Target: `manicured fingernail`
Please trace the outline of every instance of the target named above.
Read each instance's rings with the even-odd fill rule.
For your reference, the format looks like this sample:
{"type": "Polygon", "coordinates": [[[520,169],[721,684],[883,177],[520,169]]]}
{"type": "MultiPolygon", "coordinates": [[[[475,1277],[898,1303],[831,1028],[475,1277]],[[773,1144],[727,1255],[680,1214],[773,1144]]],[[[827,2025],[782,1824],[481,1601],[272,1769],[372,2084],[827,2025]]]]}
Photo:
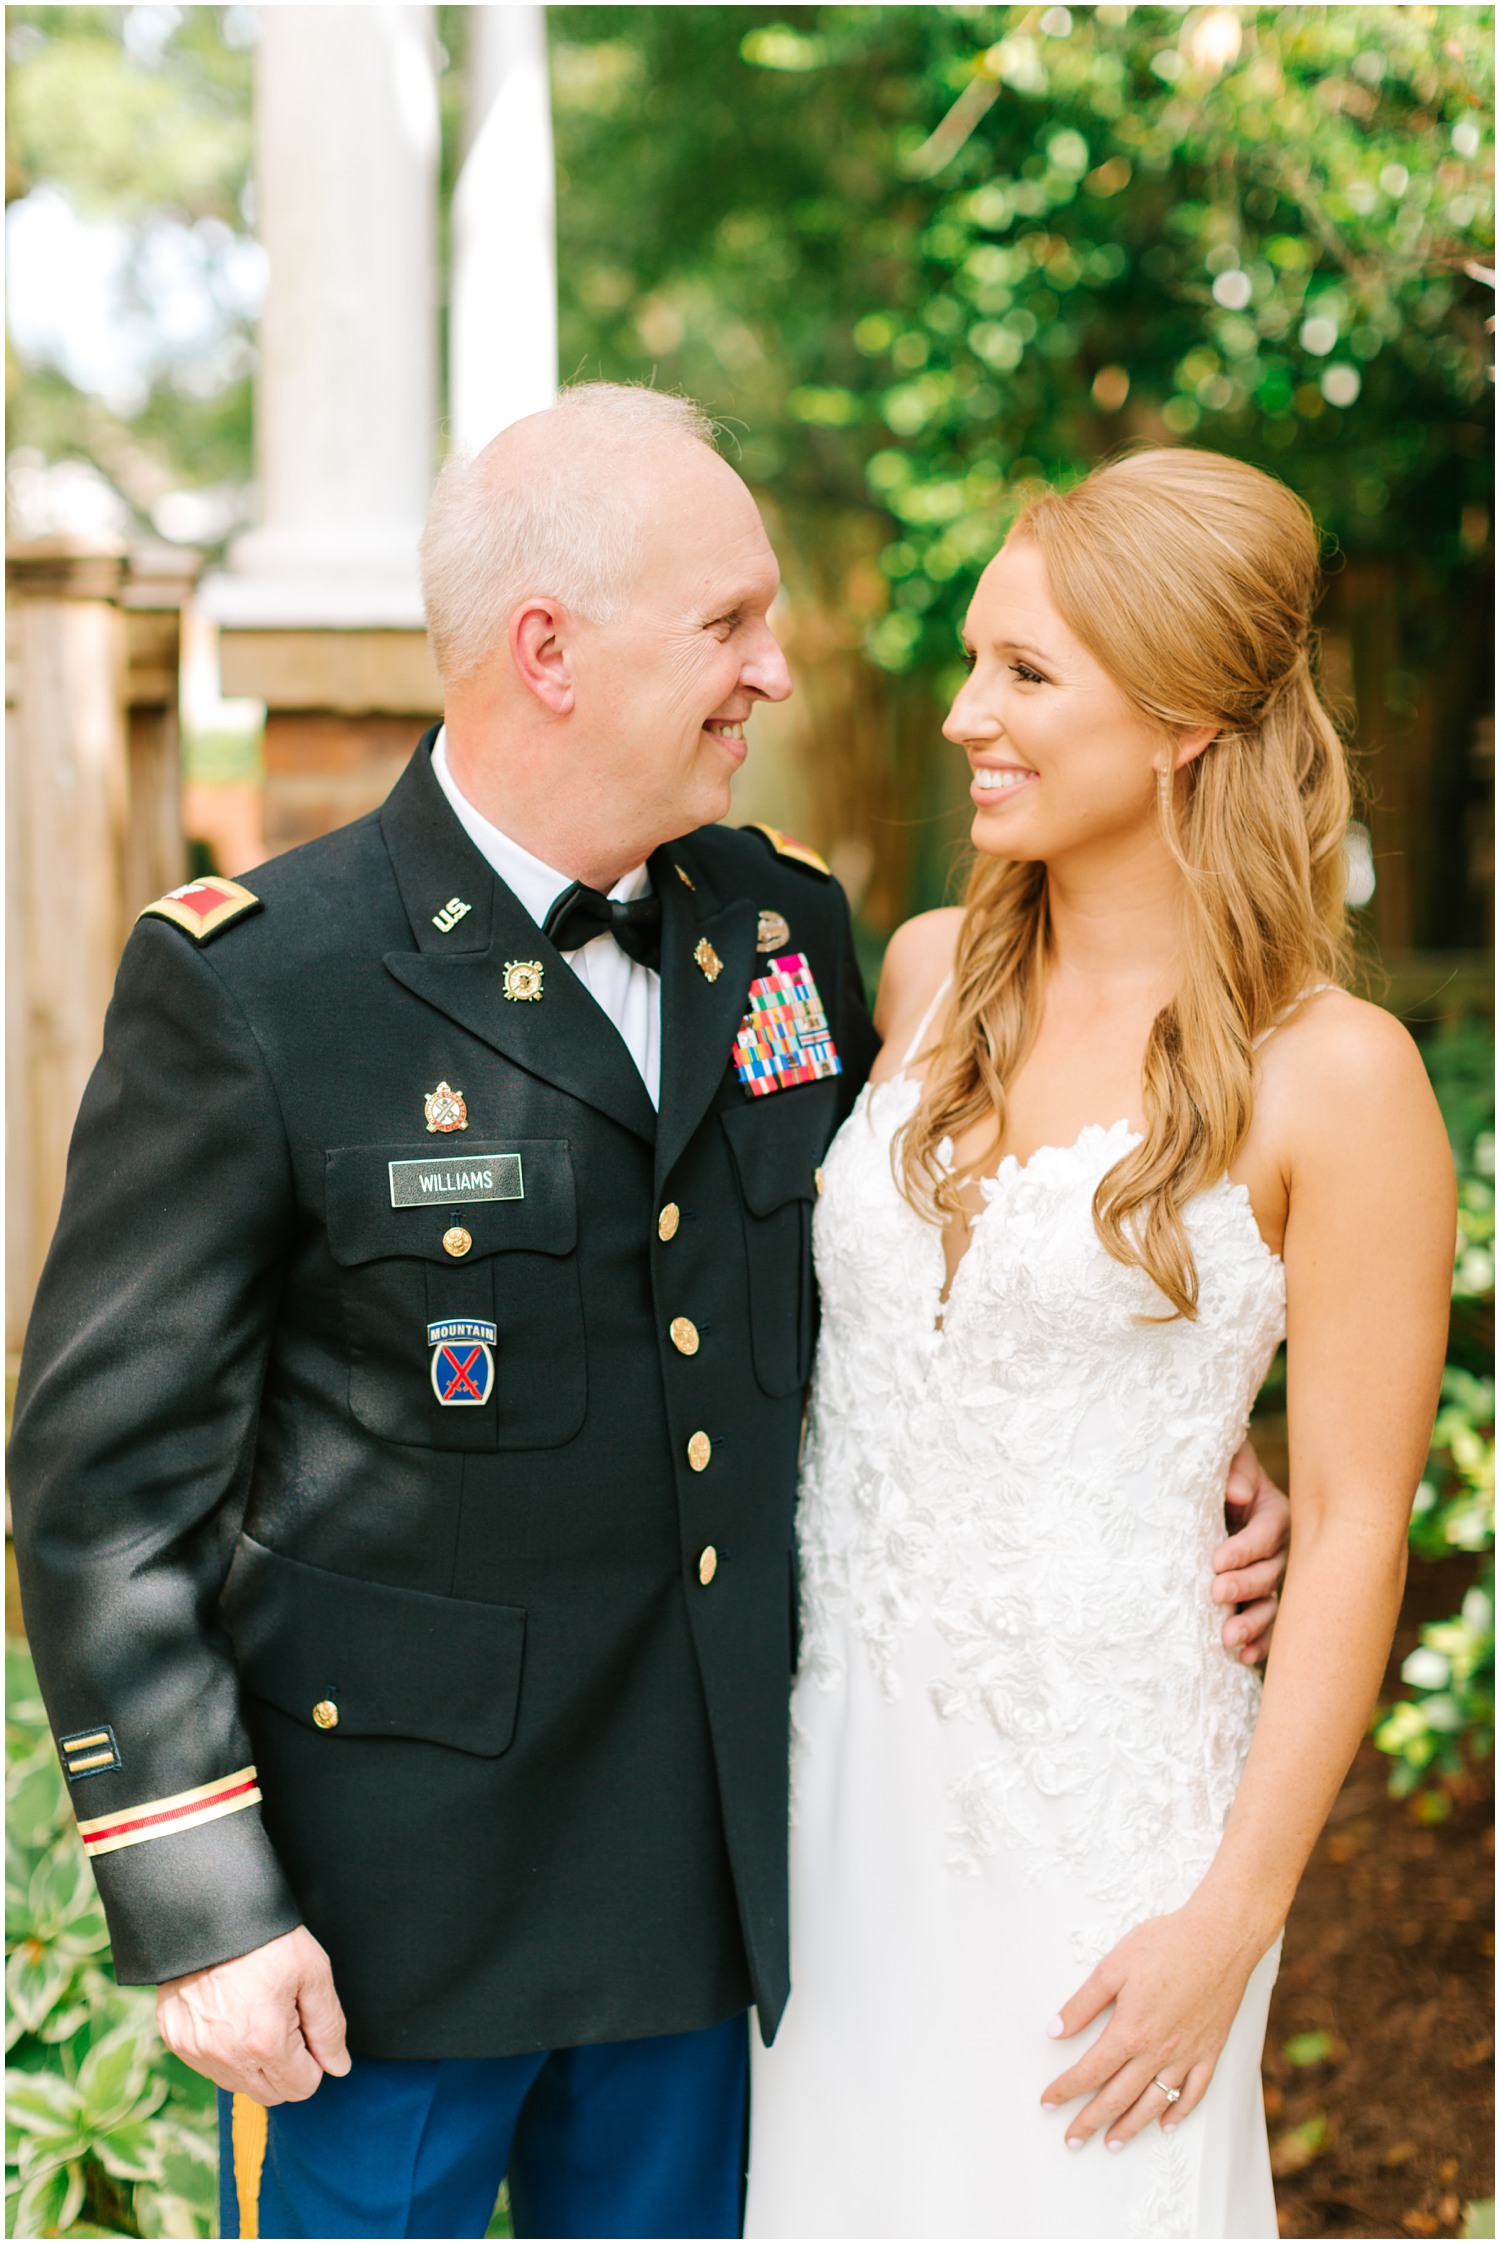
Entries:
{"type": "Polygon", "coordinates": [[[1045,2030],[1049,2038],[1060,2038],[1064,2032],[1064,2022],[1061,2015],[1056,2015],[1048,2024],[1045,2030]]]}
{"type": "Polygon", "coordinates": [[[1113,2154],[1122,2151],[1125,2146],[1123,2140],[1110,2140],[1106,2142],[1106,2149],[1113,2154]]]}
{"type": "Polygon", "coordinates": [[[1085,2146],[1085,2139],[1081,2138],[1067,2137],[1067,2146],[1070,2151],[1081,2151],[1085,2146]]]}
{"type": "Polygon", "coordinates": [[[1042,2100],[1042,2108],[1049,2111],[1057,2108],[1057,2099],[1045,2095],[1042,2100]]]}
{"type": "Polygon", "coordinates": [[[1175,2132],[1179,2123],[1175,2120],[1163,2121],[1162,2128],[1162,2133],[1167,2134],[1175,2132]]]}

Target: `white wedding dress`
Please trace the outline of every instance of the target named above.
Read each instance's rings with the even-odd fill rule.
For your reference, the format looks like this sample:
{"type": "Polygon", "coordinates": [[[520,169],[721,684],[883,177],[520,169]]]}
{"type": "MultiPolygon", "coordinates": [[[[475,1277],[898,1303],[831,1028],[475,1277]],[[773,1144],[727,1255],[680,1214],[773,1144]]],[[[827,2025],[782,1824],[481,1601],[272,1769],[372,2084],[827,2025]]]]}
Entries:
{"type": "Polygon", "coordinates": [[[1261,1239],[1245,1188],[1223,1179],[1184,1209],[1201,1285],[1198,1321],[1145,1325],[1164,1305],[1147,1276],[1106,1256],[1091,1221],[1094,1188],[1136,1140],[1124,1121],[999,1168],[943,1306],[942,1234],[913,1210],[893,1181],[891,1138],[916,1105],[917,1085],[900,1074],[864,1092],[829,1152],[813,1235],[824,1311],[799,1503],[804,1637],[793,1705],[792,1996],[774,2049],[754,2048],[748,2229],[750,2237],[1274,2238],[1277,2233],[1258,2070],[1277,1951],[1256,1967],[1206,2098],[1171,2137],[1152,2124],[1118,2153],[1064,2147],[1069,2107],[1044,2113],[1039,2096],[1101,2030],[1054,2043],[1044,2028],[1096,1962],[1133,1925],[1184,1903],[1212,1860],[1250,1742],[1261,1685],[1224,1650],[1209,1587],[1228,1468],[1284,1326],[1283,1268],[1261,1239]]]}

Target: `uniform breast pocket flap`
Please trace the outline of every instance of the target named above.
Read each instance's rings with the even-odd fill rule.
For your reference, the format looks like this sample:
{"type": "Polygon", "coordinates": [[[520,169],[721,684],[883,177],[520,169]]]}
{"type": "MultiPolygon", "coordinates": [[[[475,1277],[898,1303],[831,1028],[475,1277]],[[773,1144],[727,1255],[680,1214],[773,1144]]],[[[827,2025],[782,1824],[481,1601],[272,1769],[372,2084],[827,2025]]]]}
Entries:
{"type": "Polygon", "coordinates": [[[583,1424],[587,1392],[575,1182],[569,1141],[530,1139],[467,1145],[456,1155],[410,1144],[335,1149],[326,1155],[327,1237],[343,1311],[351,1412],[366,1428],[388,1440],[451,1452],[549,1448],[571,1439],[583,1424]]]}

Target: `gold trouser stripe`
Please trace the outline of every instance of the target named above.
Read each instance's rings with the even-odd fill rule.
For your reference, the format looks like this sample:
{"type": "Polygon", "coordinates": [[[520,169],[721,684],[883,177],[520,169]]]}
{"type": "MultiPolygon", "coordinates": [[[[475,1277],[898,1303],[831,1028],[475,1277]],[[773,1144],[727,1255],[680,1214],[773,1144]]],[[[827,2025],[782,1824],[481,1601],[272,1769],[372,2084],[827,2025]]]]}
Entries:
{"type": "Polygon", "coordinates": [[[268,2131],[267,2109],[246,2095],[235,2092],[232,2103],[231,2149],[238,2213],[238,2232],[242,2239],[259,2239],[259,2198],[268,2131]]]}

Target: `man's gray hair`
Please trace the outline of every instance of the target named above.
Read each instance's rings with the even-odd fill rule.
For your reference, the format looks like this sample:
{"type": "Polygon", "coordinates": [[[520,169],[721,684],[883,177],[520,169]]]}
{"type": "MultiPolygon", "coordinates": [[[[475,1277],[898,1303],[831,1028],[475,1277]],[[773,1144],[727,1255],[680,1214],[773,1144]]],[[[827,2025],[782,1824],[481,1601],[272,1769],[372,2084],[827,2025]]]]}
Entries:
{"type": "Polygon", "coordinates": [[[694,401],[643,387],[597,382],[564,388],[550,414],[566,441],[546,469],[529,468],[508,474],[486,465],[487,452],[451,455],[437,480],[420,546],[422,585],[429,633],[440,675],[450,685],[473,673],[495,649],[517,604],[531,596],[551,596],[591,621],[610,622],[622,612],[635,582],[643,544],[638,508],[602,467],[630,446],[678,435],[714,447],[714,425],[694,401]]]}

